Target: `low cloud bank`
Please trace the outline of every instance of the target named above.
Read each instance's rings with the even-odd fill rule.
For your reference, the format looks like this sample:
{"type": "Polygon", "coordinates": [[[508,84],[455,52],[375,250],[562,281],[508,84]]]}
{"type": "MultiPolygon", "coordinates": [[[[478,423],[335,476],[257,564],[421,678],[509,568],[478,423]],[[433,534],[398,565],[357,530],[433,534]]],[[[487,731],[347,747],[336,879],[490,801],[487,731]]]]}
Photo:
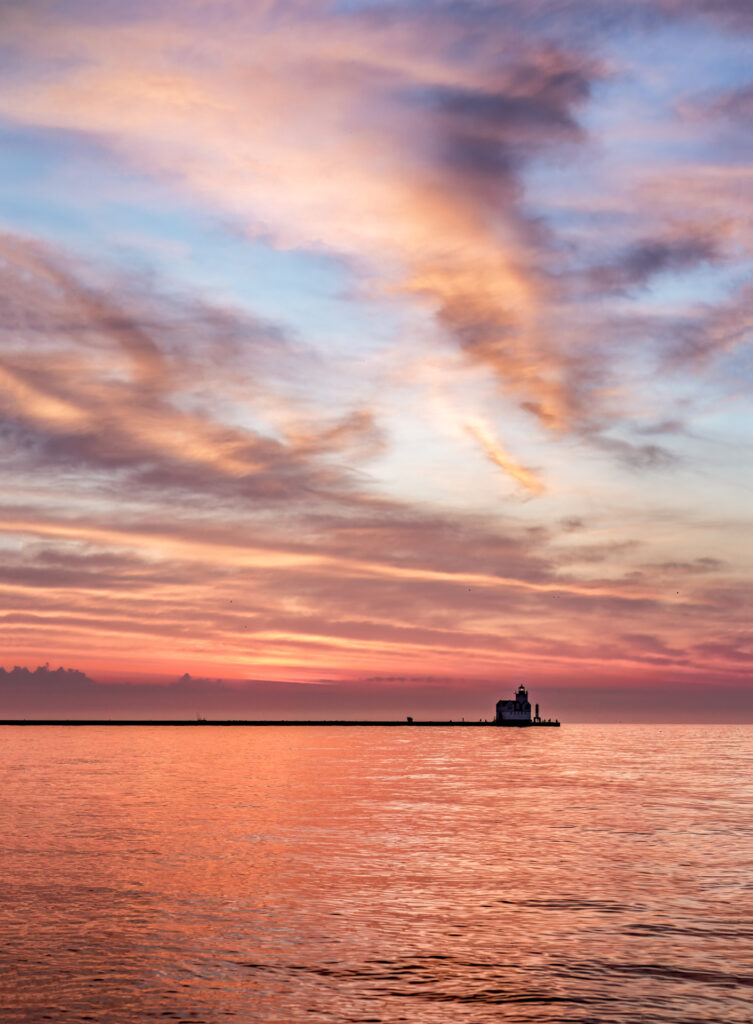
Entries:
{"type": "MultiPolygon", "coordinates": [[[[178,719],[269,718],[289,719],[334,718],[401,719],[411,714],[415,719],[492,719],[496,700],[512,693],[518,681],[467,681],[397,677],[311,684],[262,680],[231,681],[184,676],[171,683],[100,683],[78,670],[44,666],[32,670],[17,666],[8,671],[0,667],[0,718],[174,718],[178,719]]],[[[543,717],[558,717],[564,722],[695,722],[700,723],[753,722],[753,687],[734,687],[711,679],[703,683],[665,681],[638,687],[620,679],[605,679],[603,686],[568,685],[565,679],[554,685],[530,684],[531,701],[540,703],[543,717]]]]}

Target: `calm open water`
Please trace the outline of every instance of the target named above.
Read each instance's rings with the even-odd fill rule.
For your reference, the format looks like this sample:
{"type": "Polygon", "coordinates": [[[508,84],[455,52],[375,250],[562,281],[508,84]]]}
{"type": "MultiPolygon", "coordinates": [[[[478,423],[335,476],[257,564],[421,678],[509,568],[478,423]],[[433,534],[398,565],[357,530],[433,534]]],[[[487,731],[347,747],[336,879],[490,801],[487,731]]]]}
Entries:
{"type": "Polygon", "coordinates": [[[51,1021],[142,1022],[450,1022],[752,1022],[753,1016],[753,727],[565,726],[558,730],[334,728],[0,728],[0,980],[3,1024],[51,1021]]]}

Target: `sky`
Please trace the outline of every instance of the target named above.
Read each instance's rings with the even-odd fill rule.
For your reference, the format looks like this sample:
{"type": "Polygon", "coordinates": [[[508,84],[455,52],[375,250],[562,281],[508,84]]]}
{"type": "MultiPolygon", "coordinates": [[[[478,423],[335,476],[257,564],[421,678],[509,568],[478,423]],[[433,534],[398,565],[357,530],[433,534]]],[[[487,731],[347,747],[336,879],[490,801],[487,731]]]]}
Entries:
{"type": "Polygon", "coordinates": [[[130,713],[196,704],[285,715],[341,707],[349,714],[493,713],[489,702],[525,683],[561,715],[634,720],[752,719],[753,383],[753,9],[748,0],[380,0],[95,0],[5,0],[0,9],[0,440],[4,470],[0,512],[1,701],[8,714],[113,709],[124,691],[130,713]]]}

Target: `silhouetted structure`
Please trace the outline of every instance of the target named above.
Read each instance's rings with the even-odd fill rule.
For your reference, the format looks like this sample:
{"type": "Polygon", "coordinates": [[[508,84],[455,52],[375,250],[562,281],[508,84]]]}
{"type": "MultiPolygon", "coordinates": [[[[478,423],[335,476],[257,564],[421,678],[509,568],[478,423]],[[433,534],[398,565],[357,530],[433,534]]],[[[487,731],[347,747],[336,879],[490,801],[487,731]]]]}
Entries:
{"type": "Polygon", "coordinates": [[[531,724],[531,706],[526,688],[521,684],[512,700],[499,700],[496,705],[496,724],[531,724]]]}
{"type": "Polygon", "coordinates": [[[531,726],[535,725],[548,726],[558,726],[560,722],[551,720],[541,721],[538,702],[535,707],[535,715],[532,719],[531,706],[525,686],[520,685],[512,700],[501,700],[497,702],[495,724],[499,726],[531,726]]]}

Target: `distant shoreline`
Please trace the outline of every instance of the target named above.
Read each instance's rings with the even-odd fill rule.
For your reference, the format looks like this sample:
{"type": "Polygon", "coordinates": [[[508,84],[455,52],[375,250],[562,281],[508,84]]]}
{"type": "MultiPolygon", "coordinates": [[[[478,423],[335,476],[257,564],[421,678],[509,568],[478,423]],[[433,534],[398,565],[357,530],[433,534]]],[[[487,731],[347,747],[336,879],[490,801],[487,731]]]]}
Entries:
{"type": "Polygon", "coordinates": [[[554,727],[559,726],[559,722],[523,723],[506,723],[501,726],[493,721],[462,721],[447,720],[425,721],[387,720],[204,720],[110,719],[8,719],[0,721],[0,726],[171,726],[180,727],[219,726],[223,727],[272,726],[301,727],[307,726],[398,727],[484,727],[505,728],[554,727]]]}

